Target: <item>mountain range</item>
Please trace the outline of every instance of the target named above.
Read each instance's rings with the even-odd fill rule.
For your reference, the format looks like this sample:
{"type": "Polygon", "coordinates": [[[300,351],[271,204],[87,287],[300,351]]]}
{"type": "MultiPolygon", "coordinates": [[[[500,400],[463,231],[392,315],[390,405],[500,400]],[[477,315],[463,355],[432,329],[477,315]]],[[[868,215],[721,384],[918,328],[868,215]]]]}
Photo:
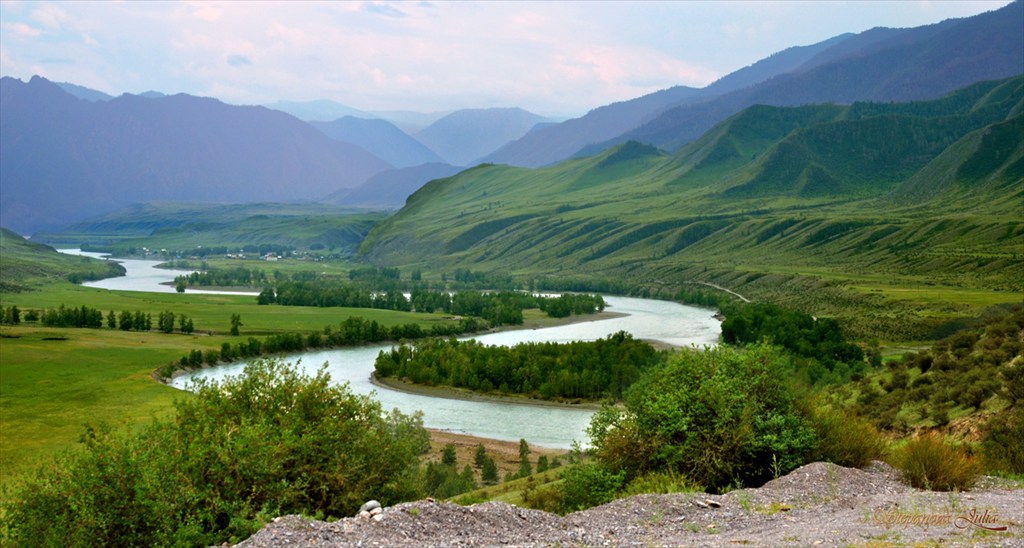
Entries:
{"type": "MultiPolygon", "coordinates": [[[[405,203],[405,196],[430,179],[449,175],[458,166],[497,163],[528,167],[553,166],[568,159],[599,155],[626,142],[632,143],[615,154],[640,154],[636,161],[680,153],[695,159],[699,152],[691,147],[739,113],[747,118],[770,111],[747,110],[756,105],[789,106],[934,99],[975,82],[1009,77],[1024,71],[1024,2],[1019,0],[993,12],[911,29],[874,29],[858,34],[844,34],[814,45],[788,48],[701,89],[680,86],[595,109],[582,117],[558,123],[519,109],[466,109],[445,115],[406,113],[366,113],[329,101],[276,104],[293,112],[347,114],[312,125],[285,113],[262,107],[228,105],[214,99],[152,92],[114,97],[70,83],[54,84],[38,76],[26,83],[5,77],[0,86],[0,213],[3,225],[24,233],[66,224],[136,202],[151,200],[187,200],[235,202],[324,200],[351,206],[395,208],[405,203]]],[[[792,174],[765,163],[765,173],[777,173],[778,181],[755,177],[729,191],[733,197],[775,192],[777,186],[799,185],[790,191],[805,198],[836,183],[858,197],[880,190],[871,186],[882,179],[903,181],[921,177],[921,159],[932,158],[947,142],[907,150],[907,158],[885,160],[862,180],[856,161],[842,167],[822,160],[850,145],[872,153],[855,140],[835,145],[836,151],[810,150],[799,137],[772,133],[754,139],[804,153],[807,166],[792,174]]],[[[818,143],[823,130],[841,134],[840,125],[863,127],[864,120],[829,119],[829,113],[811,108],[807,115],[832,125],[808,127],[805,122],[779,125],[774,131],[790,130],[818,143]]],[[[732,152],[723,140],[712,147],[717,155],[748,154],[749,142],[732,152]]],[[[780,152],[756,149],[758,162],[793,157],[780,152]]],[[[893,129],[899,136],[916,135],[918,121],[903,121],[908,125],[893,129]]],[[[715,172],[702,168],[687,177],[690,185],[701,172],[710,180],[715,172]]],[[[603,172],[612,181],[621,166],[603,172]]],[[[714,164],[720,174],[736,167],[714,164]]],[[[833,106],[847,116],[856,114],[833,106]]]]}
{"type": "Polygon", "coordinates": [[[0,83],[0,163],[3,167],[0,185],[0,212],[5,226],[24,232],[59,226],[139,201],[181,199],[216,202],[275,201],[312,201],[342,188],[353,187],[391,166],[358,146],[333,140],[314,128],[286,114],[261,107],[230,106],[213,99],[181,95],[154,98],[126,95],[107,101],[82,101],[43,78],[35,77],[26,83],[6,77],[0,83]]]}
{"type": "Polygon", "coordinates": [[[457,267],[512,273],[541,272],[654,279],[692,277],[710,264],[728,264],[740,272],[790,272],[795,266],[810,272],[842,262],[847,273],[893,271],[907,277],[942,271],[951,276],[969,271],[981,288],[1020,291],[1019,263],[1015,258],[1024,229],[1024,75],[974,84],[936,100],[899,103],[856,102],[850,105],[752,106],[732,116],[673,154],[633,140],[594,155],[538,169],[485,164],[424,186],[409,198],[405,207],[373,229],[359,249],[364,258],[378,265],[399,266],[414,265],[441,270],[457,267]],[[977,260],[987,267],[977,272],[977,260]]]}

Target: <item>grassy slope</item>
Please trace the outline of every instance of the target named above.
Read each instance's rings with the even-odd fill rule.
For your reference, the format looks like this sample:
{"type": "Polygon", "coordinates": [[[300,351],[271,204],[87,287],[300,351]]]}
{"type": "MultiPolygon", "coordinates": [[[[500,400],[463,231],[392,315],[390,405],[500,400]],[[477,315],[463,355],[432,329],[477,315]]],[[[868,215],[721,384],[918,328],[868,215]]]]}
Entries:
{"type": "Polygon", "coordinates": [[[0,292],[29,291],[57,280],[66,280],[70,274],[77,274],[87,278],[97,278],[108,277],[122,274],[124,270],[110,262],[83,257],[74,257],[57,253],[53,248],[29,241],[8,230],[0,228],[0,292]]]}
{"type": "Polygon", "coordinates": [[[653,286],[675,287],[686,281],[710,280],[756,298],[776,300],[819,314],[843,315],[856,334],[906,340],[929,336],[943,323],[993,304],[1021,299],[1020,242],[1024,226],[1019,214],[1024,143],[1019,130],[1024,78],[975,85],[940,101],[890,105],[821,106],[793,108],[755,107],[737,115],[672,157],[662,157],[634,144],[539,170],[484,165],[427,185],[408,200],[407,207],[372,230],[360,249],[365,258],[383,265],[425,265],[436,271],[463,267],[527,274],[623,276],[653,286]],[[928,184],[935,174],[953,171],[949,180],[928,184]]]}
{"type": "Polygon", "coordinates": [[[62,232],[36,235],[36,239],[50,243],[65,245],[91,244],[120,249],[142,247],[186,250],[198,247],[226,246],[232,248],[248,245],[272,244],[305,248],[318,243],[326,249],[352,252],[374,223],[383,218],[383,213],[369,213],[323,204],[211,204],[164,202],[152,202],[132,206],[69,227],[62,232]]]}

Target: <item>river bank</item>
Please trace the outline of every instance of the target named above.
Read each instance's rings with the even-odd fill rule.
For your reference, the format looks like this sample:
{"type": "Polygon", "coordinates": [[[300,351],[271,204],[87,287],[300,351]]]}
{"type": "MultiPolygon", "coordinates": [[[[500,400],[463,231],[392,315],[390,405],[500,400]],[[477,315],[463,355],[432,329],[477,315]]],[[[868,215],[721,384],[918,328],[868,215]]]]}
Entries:
{"type": "Polygon", "coordinates": [[[466,389],[444,386],[431,386],[416,384],[391,378],[382,379],[371,373],[370,381],[373,385],[390,390],[430,397],[469,401],[502,403],[543,407],[596,410],[601,407],[600,402],[587,401],[565,402],[535,399],[522,396],[518,396],[491,394],[484,394],[466,389]]]}

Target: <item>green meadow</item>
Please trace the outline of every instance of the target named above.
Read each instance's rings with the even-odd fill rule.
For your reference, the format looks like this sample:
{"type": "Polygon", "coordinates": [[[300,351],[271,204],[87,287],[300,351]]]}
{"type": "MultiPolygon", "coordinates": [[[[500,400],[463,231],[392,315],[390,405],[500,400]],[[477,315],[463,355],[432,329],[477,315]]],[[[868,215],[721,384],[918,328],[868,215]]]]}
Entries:
{"type": "Polygon", "coordinates": [[[78,286],[65,282],[53,282],[33,291],[0,294],[0,305],[27,310],[83,305],[104,311],[139,310],[154,317],[167,310],[190,317],[196,330],[190,335],[108,329],[51,328],[24,321],[18,326],[0,326],[0,413],[1,421],[0,468],[5,486],[48,455],[75,445],[87,423],[134,424],[170,411],[172,400],[188,396],[151,378],[154,369],[177,359],[192,350],[218,350],[223,342],[236,342],[240,339],[229,335],[231,315],[239,314],[243,321],[240,338],[286,332],[309,332],[340,323],[349,316],[359,316],[389,326],[416,322],[426,328],[445,320],[443,315],[364,309],[258,306],[254,296],[167,294],[109,291],[78,286]]]}

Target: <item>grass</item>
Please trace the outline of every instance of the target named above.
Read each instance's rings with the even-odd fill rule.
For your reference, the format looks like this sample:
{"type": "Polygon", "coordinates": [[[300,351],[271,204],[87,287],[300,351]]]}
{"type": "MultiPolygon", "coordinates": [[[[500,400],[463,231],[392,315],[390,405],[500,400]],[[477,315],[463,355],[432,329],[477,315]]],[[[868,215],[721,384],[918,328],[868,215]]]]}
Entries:
{"type": "Polygon", "coordinates": [[[440,314],[419,314],[370,309],[258,306],[254,297],[239,296],[118,292],[76,286],[65,282],[50,282],[44,290],[0,294],[2,306],[16,305],[22,310],[84,305],[105,311],[140,310],[155,316],[165,309],[192,317],[197,331],[191,335],[97,329],[47,328],[34,323],[0,327],[0,436],[0,484],[7,485],[46,456],[75,445],[86,422],[138,424],[170,410],[173,399],[187,396],[150,378],[150,372],[162,365],[176,360],[193,349],[219,349],[222,342],[235,342],[239,339],[228,335],[231,314],[239,314],[243,322],[241,337],[293,331],[307,332],[335,325],[350,316],[362,316],[388,326],[416,322],[425,327],[447,320],[440,314]]]}

